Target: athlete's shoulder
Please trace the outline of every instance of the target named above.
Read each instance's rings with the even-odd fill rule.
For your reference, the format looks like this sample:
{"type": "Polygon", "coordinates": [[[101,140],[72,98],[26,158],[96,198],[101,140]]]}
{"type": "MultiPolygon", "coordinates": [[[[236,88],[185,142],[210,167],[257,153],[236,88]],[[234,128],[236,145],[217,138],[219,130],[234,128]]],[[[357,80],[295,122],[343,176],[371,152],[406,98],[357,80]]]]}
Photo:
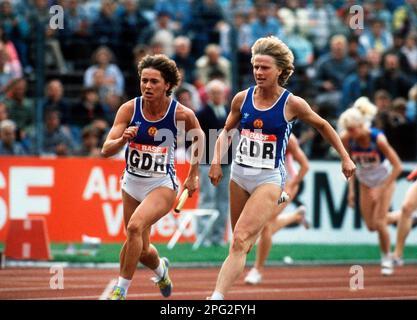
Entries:
{"type": "Polygon", "coordinates": [[[298,107],[309,107],[309,105],[307,101],[303,98],[299,96],[292,94],[290,94],[288,98],[288,99],[287,103],[291,106],[298,107]]]}
{"type": "Polygon", "coordinates": [[[235,108],[239,108],[239,110],[241,106],[244,102],[246,98],[248,92],[250,88],[243,90],[239,92],[233,97],[232,102],[232,109],[235,108]]]}
{"type": "Polygon", "coordinates": [[[176,113],[175,117],[177,121],[186,121],[187,119],[194,118],[195,116],[195,114],[193,110],[185,106],[178,102],[177,103],[176,113]]]}
{"type": "Polygon", "coordinates": [[[130,100],[125,102],[120,106],[119,111],[120,112],[133,112],[133,111],[135,107],[135,102],[136,98],[134,98],[130,100]]]}

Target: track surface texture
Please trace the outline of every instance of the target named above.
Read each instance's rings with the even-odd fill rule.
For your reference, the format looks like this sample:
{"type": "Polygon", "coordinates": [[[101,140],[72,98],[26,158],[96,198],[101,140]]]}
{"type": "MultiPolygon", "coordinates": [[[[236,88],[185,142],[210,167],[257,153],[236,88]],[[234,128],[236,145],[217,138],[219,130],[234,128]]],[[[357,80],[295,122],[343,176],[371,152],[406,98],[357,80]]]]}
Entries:
{"type": "MultiPolygon", "coordinates": [[[[241,300],[314,299],[417,299],[417,265],[409,265],[396,268],[394,275],[387,277],[381,276],[379,265],[363,265],[363,289],[352,290],[349,285],[354,282],[350,264],[341,266],[311,266],[267,267],[264,272],[263,282],[255,286],[245,284],[243,280],[248,268],[232,288],[226,297],[228,299],[241,300]]],[[[47,268],[7,268],[0,271],[0,299],[90,300],[104,299],[118,277],[118,269],[86,269],[66,268],[62,269],[63,289],[50,289],[59,284],[57,280],[58,272],[47,268]]],[[[170,268],[170,275],[174,284],[173,295],[168,299],[197,300],[204,300],[211,293],[214,288],[219,268],[170,268]]],[[[138,269],[129,290],[128,299],[135,300],[165,299],[160,294],[158,288],[149,280],[153,275],[151,271],[143,269],[138,269]]]]}

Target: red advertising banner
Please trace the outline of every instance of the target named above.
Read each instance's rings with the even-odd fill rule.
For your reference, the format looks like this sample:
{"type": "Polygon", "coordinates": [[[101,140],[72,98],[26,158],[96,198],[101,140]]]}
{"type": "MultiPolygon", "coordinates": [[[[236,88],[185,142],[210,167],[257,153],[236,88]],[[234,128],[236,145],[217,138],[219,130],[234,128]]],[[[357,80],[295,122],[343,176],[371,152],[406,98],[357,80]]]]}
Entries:
{"type": "MultiPolygon", "coordinates": [[[[111,159],[77,158],[43,158],[21,157],[0,157],[0,242],[5,240],[10,220],[41,216],[46,218],[49,237],[52,242],[81,242],[82,235],[101,238],[103,242],[119,242],[125,240],[123,217],[123,208],[121,198],[120,179],[124,169],[124,161],[111,159]]],[[[152,230],[152,239],[156,242],[167,242],[177,229],[179,217],[174,215],[173,211],[159,221],[152,230]]],[[[180,183],[185,180],[189,168],[189,164],[176,164],[178,179],[180,183]]],[[[195,239],[192,226],[188,229],[178,241],[191,241],[195,239]]],[[[196,192],[186,203],[184,208],[196,208],[198,196],[196,192]]]]}

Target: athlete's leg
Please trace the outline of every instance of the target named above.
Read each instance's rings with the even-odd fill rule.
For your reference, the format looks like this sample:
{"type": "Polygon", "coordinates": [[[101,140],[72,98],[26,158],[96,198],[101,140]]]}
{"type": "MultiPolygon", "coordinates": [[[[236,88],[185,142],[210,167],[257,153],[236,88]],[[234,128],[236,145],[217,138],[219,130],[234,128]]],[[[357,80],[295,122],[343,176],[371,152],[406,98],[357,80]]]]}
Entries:
{"type": "MultiPolygon", "coordinates": [[[[124,225],[126,232],[128,223],[136,208],[139,206],[140,202],[135,199],[123,190],[122,191],[123,211],[124,221],[124,225]]],[[[122,247],[120,254],[120,274],[125,262],[126,250],[126,245],[127,241],[125,241],[122,247]]]]}
{"type": "Polygon", "coordinates": [[[366,225],[369,231],[374,232],[372,231],[376,231],[376,227],[374,224],[373,214],[375,206],[376,206],[375,192],[374,188],[370,188],[362,184],[359,184],[359,188],[360,206],[361,214],[366,225]]]}
{"type": "MultiPolygon", "coordinates": [[[[278,208],[277,201],[277,197],[281,192],[281,188],[273,184],[265,184],[260,186],[255,190],[246,203],[240,216],[234,226],[233,239],[229,250],[229,254],[223,264],[218,277],[215,291],[224,295],[230,288],[240,275],[244,268],[247,254],[255,242],[260,232],[268,220],[274,215],[278,208]]],[[[231,201],[237,200],[231,197],[231,201]]]]}
{"type": "MultiPolygon", "coordinates": [[[[267,223],[261,232],[257,247],[255,264],[254,266],[257,271],[262,271],[263,268],[272,246],[272,237],[277,231],[286,226],[298,220],[298,215],[288,215],[284,216],[280,215],[291,202],[285,202],[278,206],[275,216],[267,223]]],[[[291,195],[291,199],[293,199],[297,193],[299,188],[298,184],[288,184],[292,187],[286,189],[287,193],[291,195]]]]}
{"type": "Polygon", "coordinates": [[[381,250],[385,255],[389,255],[390,251],[390,238],[388,230],[387,221],[387,216],[392,197],[395,187],[395,183],[391,183],[389,186],[382,188],[380,187],[376,188],[377,196],[378,200],[374,208],[373,217],[374,221],[374,225],[378,233],[381,250]]]}
{"type": "Polygon", "coordinates": [[[388,225],[394,224],[399,222],[401,215],[401,210],[397,210],[388,213],[387,218],[386,220],[388,225]]]}
{"type": "Polygon", "coordinates": [[[121,277],[131,280],[136,269],[137,264],[142,253],[143,245],[143,235],[144,231],[155,223],[170,211],[175,200],[175,193],[173,190],[166,187],[159,187],[150,192],[136,209],[130,219],[127,226],[127,237],[125,257],[123,267],[121,271],[121,277]]]}
{"type": "Polygon", "coordinates": [[[402,258],[406,239],[411,229],[412,223],[412,214],[417,208],[417,181],[415,181],[408,190],[405,197],[401,210],[401,215],[400,219],[398,223],[397,232],[397,241],[395,250],[394,257],[398,258],[402,258]]]}

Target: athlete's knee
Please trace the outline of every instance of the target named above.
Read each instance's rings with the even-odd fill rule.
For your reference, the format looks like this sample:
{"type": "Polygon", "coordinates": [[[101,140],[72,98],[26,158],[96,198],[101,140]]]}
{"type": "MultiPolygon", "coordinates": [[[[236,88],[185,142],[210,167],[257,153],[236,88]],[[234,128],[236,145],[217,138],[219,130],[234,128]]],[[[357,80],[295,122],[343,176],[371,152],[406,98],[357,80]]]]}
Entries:
{"type": "Polygon", "coordinates": [[[140,221],[130,221],[128,224],[127,229],[127,233],[128,237],[136,237],[141,236],[143,231],[145,228],[144,224],[143,222],[139,220],[140,221]]]}
{"type": "Polygon", "coordinates": [[[377,227],[376,222],[372,221],[367,223],[366,224],[366,228],[367,226],[368,231],[373,232],[377,230],[377,227]]]}
{"type": "Polygon", "coordinates": [[[249,241],[250,240],[250,236],[248,232],[236,230],[234,234],[232,243],[230,251],[238,253],[248,253],[252,245],[249,241]]]}
{"type": "Polygon", "coordinates": [[[403,204],[403,205],[401,209],[401,214],[405,217],[409,218],[411,217],[414,210],[412,209],[416,209],[411,205],[412,204],[407,203],[403,204]]]}

